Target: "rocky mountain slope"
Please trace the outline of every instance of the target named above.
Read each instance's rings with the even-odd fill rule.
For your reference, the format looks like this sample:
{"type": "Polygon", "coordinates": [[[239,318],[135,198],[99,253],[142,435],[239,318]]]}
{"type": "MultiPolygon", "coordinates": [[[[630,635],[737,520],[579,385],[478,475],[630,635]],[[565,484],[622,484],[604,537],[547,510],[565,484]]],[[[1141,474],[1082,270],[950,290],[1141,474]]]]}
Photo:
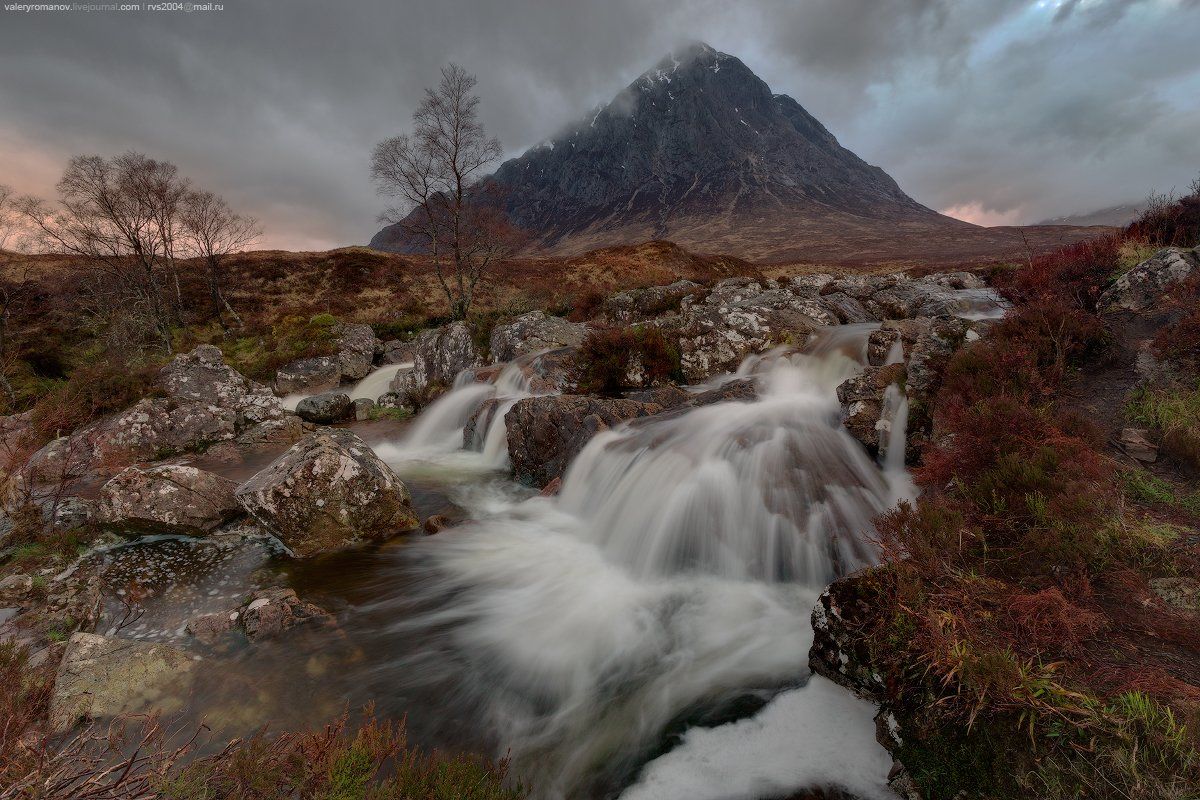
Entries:
{"type": "MultiPolygon", "coordinates": [[[[793,98],[775,93],[739,59],[699,43],[672,54],[617,94],[615,98],[552,138],[500,166],[492,178],[506,190],[509,217],[533,236],[532,250],[548,255],[574,255],[600,247],[666,239],[701,252],[724,253],[759,261],[817,261],[967,258],[1021,251],[1021,235],[1010,229],[984,229],[937,213],[909,197],[887,173],[856,156],[793,98]]],[[[387,227],[373,237],[370,247],[398,252],[408,250],[402,224],[387,227]]],[[[1056,246],[1065,232],[1055,230],[1056,246]]]]}
{"type": "MultiPolygon", "coordinates": [[[[845,149],[825,127],[790,97],[776,94],[739,60],[700,43],[670,56],[625,88],[609,103],[550,140],[503,164],[493,176],[508,191],[507,210],[515,223],[534,233],[544,250],[574,253],[598,244],[664,238],[717,250],[744,229],[772,223],[784,215],[811,218],[845,214],[889,222],[938,222],[945,220],[907,196],[890,176],[845,149]],[[700,226],[718,229],[717,237],[691,229],[700,226]]],[[[372,246],[386,249],[403,243],[394,237],[402,232],[394,226],[373,238],[372,246]]]]}

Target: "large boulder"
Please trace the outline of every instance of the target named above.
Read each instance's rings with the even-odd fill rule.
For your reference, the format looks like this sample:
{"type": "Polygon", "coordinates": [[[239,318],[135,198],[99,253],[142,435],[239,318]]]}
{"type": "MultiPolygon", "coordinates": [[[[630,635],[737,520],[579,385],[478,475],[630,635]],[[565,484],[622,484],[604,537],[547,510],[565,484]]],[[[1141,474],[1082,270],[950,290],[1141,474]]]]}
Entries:
{"type": "Polygon", "coordinates": [[[381,540],[418,525],[407,488],[389,467],[353,432],[339,429],[322,429],[303,439],[236,490],[237,498],[246,511],[271,531],[299,558],[344,548],[368,540],[381,540]]]}
{"type": "Polygon", "coordinates": [[[662,406],[628,400],[572,395],[523,398],[515,404],[505,417],[508,445],[514,478],[529,485],[540,487],[561,476],[594,435],[632,418],[656,414],[663,410],[662,406]]]}
{"type": "Polygon", "coordinates": [[[489,354],[492,363],[507,362],[528,354],[566,347],[576,347],[581,344],[587,334],[587,326],[582,323],[573,323],[561,317],[550,316],[541,311],[533,311],[506,322],[498,324],[492,330],[489,345],[489,354]]]}
{"type": "Polygon", "coordinates": [[[159,533],[202,535],[215,529],[241,511],[235,496],[236,485],[233,481],[191,466],[163,465],[148,468],[130,467],[116,475],[101,488],[96,511],[96,520],[109,528],[128,534],[159,533]]]}
{"type": "Polygon", "coordinates": [[[302,399],[297,406],[296,413],[303,420],[318,424],[331,424],[349,419],[353,414],[353,404],[346,392],[330,391],[302,399]]]}
{"type": "Polygon", "coordinates": [[[1200,272],[1200,247],[1193,250],[1175,247],[1159,249],[1155,254],[1116,279],[1112,287],[1105,291],[1100,299],[1100,308],[1109,311],[1145,312],[1153,310],[1161,303],[1166,292],[1173,286],[1200,272]]]}
{"type": "Polygon", "coordinates": [[[794,309],[718,306],[705,306],[688,311],[680,332],[681,371],[689,383],[699,383],[717,374],[736,370],[743,359],[750,355],[760,353],[780,344],[801,345],[818,325],[811,318],[794,309]]]}
{"type": "Polygon", "coordinates": [[[185,702],[199,662],[198,658],[179,648],[160,643],[150,643],[77,632],[70,639],[57,673],[50,705],[50,727],[56,732],[66,732],[81,721],[109,719],[123,714],[156,711],[170,713],[180,710],[185,702]]]}
{"type": "Polygon", "coordinates": [[[293,361],[277,370],[273,386],[276,394],[282,396],[296,394],[311,394],[335,389],[341,384],[341,366],[337,358],[330,356],[319,356],[293,361]]]}
{"type": "Polygon", "coordinates": [[[238,428],[280,418],[285,415],[281,404],[268,388],[248,379],[223,362],[221,351],[216,346],[202,345],[190,352],[176,357],[160,371],[158,382],[168,396],[182,403],[188,402],[234,411],[238,416],[236,422],[238,428]]]}
{"type": "Polygon", "coordinates": [[[337,360],[341,378],[351,381],[360,380],[372,371],[378,342],[372,328],[364,324],[344,324],[339,327],[337,342],[337,360]]]}
{"type": "Polygon", "coordinates": [[[451,386],[459,372],[482,365],[483,360],[474,341],[470,327],[464,321],[458,321],[441,328],[423,331],[414,342],[413,368],[398,374],[392,384],[392,390],[403,396],[421,392],[428,387],[438,385],[451,386]]]}

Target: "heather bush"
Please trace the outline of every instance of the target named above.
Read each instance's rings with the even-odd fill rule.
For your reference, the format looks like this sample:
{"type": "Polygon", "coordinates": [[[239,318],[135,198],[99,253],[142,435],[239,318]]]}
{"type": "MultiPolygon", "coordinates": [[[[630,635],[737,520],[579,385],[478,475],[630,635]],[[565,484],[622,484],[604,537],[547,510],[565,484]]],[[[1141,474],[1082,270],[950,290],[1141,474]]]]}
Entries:
{"type": "Polygon", "coordinates": [[[616,393],[625,388],[642,388],[680,379],[680,356],[678,346],[657,328],[650,326],[635,326],[630,328],[610,327],[592,328],[580,347],[574,362],[573,375],[576,391],[588,393],[616,393]]]}

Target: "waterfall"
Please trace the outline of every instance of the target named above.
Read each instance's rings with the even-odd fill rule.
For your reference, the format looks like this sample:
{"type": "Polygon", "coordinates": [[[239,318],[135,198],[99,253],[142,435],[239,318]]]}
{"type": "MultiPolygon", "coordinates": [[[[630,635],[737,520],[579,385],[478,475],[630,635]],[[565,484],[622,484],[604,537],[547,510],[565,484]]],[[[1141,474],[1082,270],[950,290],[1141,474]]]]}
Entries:
{"type": "MultiPolygon", "coordinates": [[[[488,496],[486,507],[466,508],[473,521],[409,545],[393,578],[413,589],[405,598],[379,601],[364,609],[387,621],[374,635],[407,643],[382,678],[396,685],[437,685],[447,713],[477,720],[513,758],[515,771],[530,778],[540,799],[612,795],[634,781],[629,797],[688,797],[686,763],[711,740],[696,729],[679,749],[650,762],[668,732],[776,697],[766,708],[786,731],[803,727],[807,739],[838,744],[840,761],[825,756],[831,746],[790,752],[780,797],[797,788],[837,785],[865,798],[884,797],[888,757],[858,726],[868,726],[870,706],[809,676],[806,659],[813,635],[808,617],[822,587],[839,575],[875,560],[870,519],[911,490],[901,464],[879,468],[840,426],[835,387],[862,368],[870,325],[828,329],[803,353],[778,352],[747,360],[738,373],[756,378],[760,395],[752,402],[725,402],[629,423],[595,437],[569,468],[559,497],[488,496]]],[[[449,442],[478,404],[499,394],[497,388],[462,386],[427,410],[394,457],[402,459],[424,441],[449,442]]],[[[711,782],[708,797],[756,797],[745,763],[736,769],[741,783],[711,782]]],[[[897,404],[887,452],[903,454],[903,420],[897,404]]],[[[476,446],[489,450],[502,403],[476,446]]]]}

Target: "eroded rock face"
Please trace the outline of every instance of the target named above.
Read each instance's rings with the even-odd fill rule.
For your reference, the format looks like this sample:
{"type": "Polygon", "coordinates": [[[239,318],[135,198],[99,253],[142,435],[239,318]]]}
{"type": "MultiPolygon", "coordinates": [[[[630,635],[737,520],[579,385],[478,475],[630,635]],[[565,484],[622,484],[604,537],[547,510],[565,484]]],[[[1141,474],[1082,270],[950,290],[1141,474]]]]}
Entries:
{"type": "Polygon", "coordinates": [[[660,405],[629,400],[570,395],[525,398],[517,402],[505,417],[509,450],[514,478],[531,486],[542,487],[563,474],[568,466],[594,435],[626,420],[663,411],[660,405]]]}
{"type": "Polygon", "coordinates": [[[494,327],[489,341],[489,355],[492,363],[508,362],[528,354],[566,347],[577,347],[586,336],[587,326],[582,323],[573,323],[561,317],[549,316],[540,311],[533,311],[494,327]]]}
{"type": "Polygon", "coordinates": [[[282,396],[294,394],[318,393],[335,389],[341,384],[341,365],[335,357],[321,356],[296,360],[278,369],[274,381],[274,390],[276,394],[282,396]]]}
{"type": "Polygon", "coordinates": [[[198,658],[179,648],[160,643],[150,643],[77,632],[70,639],[56,677],[50,708],[50,726],[56,732],[65,732],[83,720],[112,718],[124,713],[135,713],[155,710],[170,713],[182,708],[199,663],[198,658]]]}
{"type": "Polygon", "coordinates": [[[1153,311],[1161,302],[1165,294],[1172,286],[1182,282],[1200,270],[1200,248],[1189,250],[1183,248],[1171,247],[1162,249],[1118,278],[1113,285],[1100,298],[1100,308],[1107,311],[1121,311],[1140,312],[1153,311]]]}
{"type": "Polygon", "coordinates": [[[248,600],[236,609],[197,617],[187,622],[187,631],[198,640],[209,645],[216,643],[229,632],[239,631],[252,641],[275,637],[298,626],[309,624],[328,625],[333,623],[333,616],[317,605],[299,599],[295,591],[284,587],[274,587],[253,592],[248,600]]]}
{"type": "Polygon", "coordinates": [[[385,539],[418,525],[407,488],[395,474],[358,436],[347,430],[323,429],[305,437],[237,490],[237,498],[246,511],[276,535],[299,558],[352,546],[365,541],[385,539]]]}
{"type": "Polygon", "coordinates": [[[105,483],[101,490],[96,512],[97,522],[125,534],[162,533],[193,535],[205,535],[242,511],[234,495],[236,485],[233,481],[191,466],[164,465],[149,468],[129,467],[105,483]]]}
{"type": "Polygon", "coordinates": [[[297,415],[303,420],[317,424],[330,424],[348,419],[352,416],[353,405],[348,395],[342,392],[332,391],[304,398],[297,405],[297,415]]]}
{"type": "Polygon", "coordinates": [[[458,373],[465,369],[482,366],[483,360],[473,340],[470,329],[465,322],[457,321],[442,328],[423,331],[414,342],[413,368],[398,374],[391,388],[402,396],[408,393],[418,392],[431,385],[437,384],[448,386],[452,384],[458,373]]]}
{"type": "Polygon", "coordinates": [[[878,367],[866,367],[861,374],[847,380],[837,387],[837,395],[843,409],[842,422],[847,431],[873,454],[878,452],[881,444],[880,438],[881,428],[887,427],[884,418],[884,395],[890,385],[903,383],[906,369],[902,363],[878,367]]]}
{"type": "Polygon", "coordinates": [[[930,320],[928,327],[920,332],[913,343],[907,363],[906,393],[911,404],[926,411],[932,407],[932,400],[940,384],[942,374],[950,358],[964,343],[969,327],[967,321],[952,317],[942,317],[930,320]]]}

